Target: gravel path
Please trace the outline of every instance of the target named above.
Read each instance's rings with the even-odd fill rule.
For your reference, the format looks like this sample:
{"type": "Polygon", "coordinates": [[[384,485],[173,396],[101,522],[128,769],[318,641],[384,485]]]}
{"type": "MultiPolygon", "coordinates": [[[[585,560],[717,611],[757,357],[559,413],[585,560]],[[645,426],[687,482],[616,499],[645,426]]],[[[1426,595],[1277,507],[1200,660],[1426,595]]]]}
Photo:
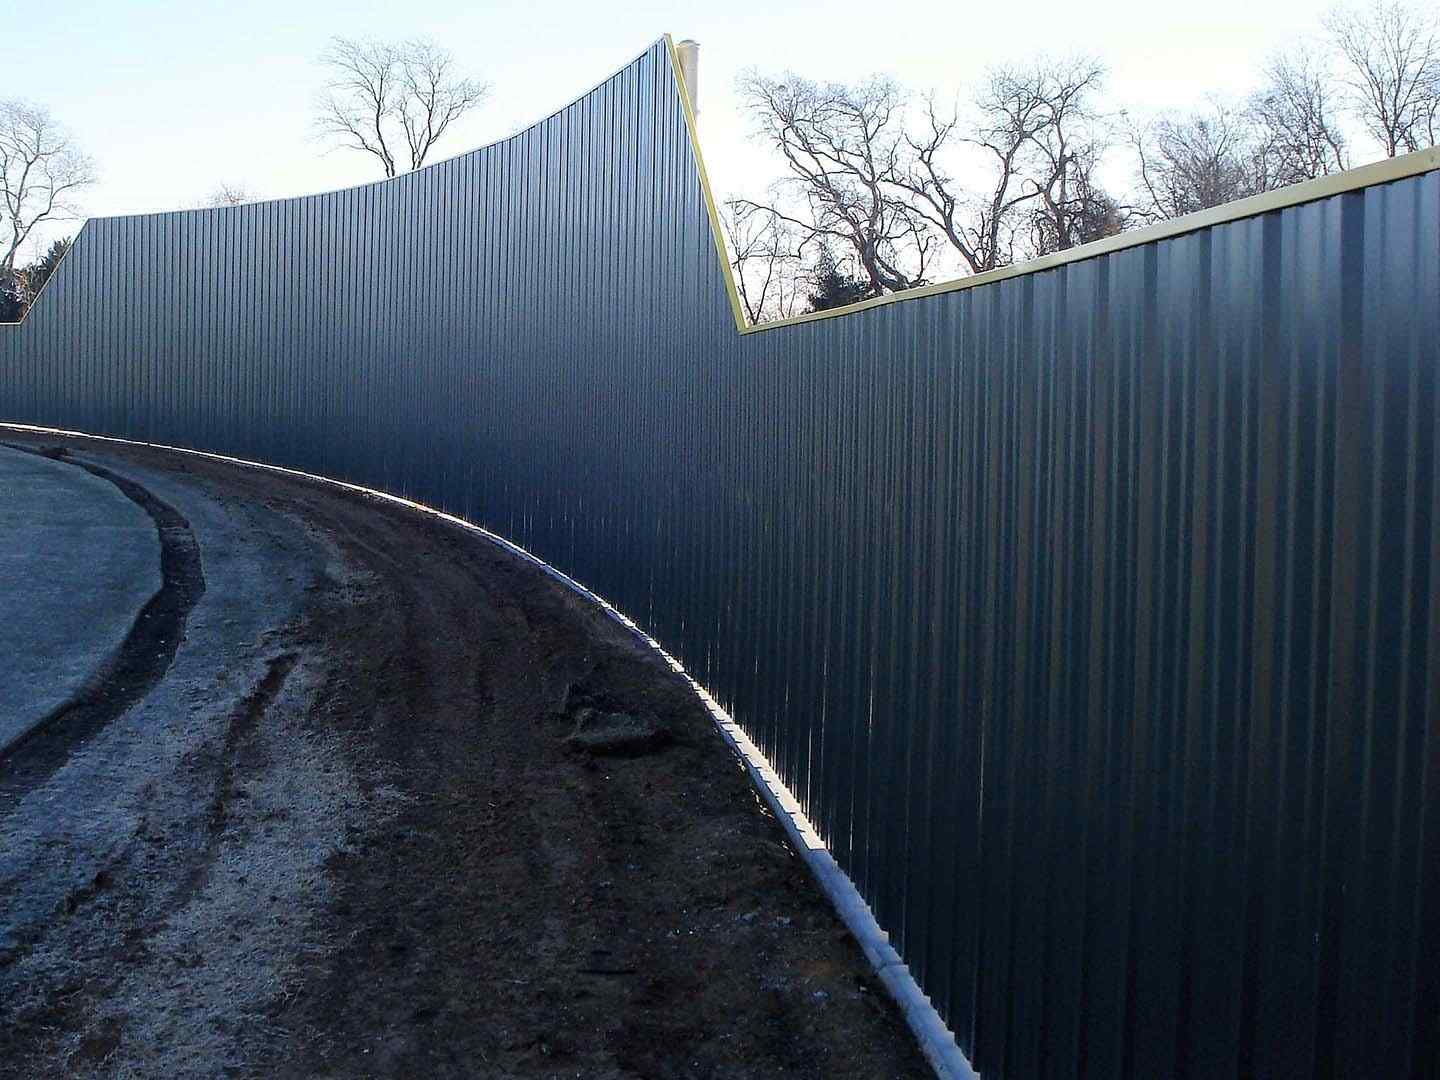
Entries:
{"type": "Polygon", "coordinates": [[[900,1018],[684,682],[596,608],[480,537],[413,511],[309,481],[141,448],[64,440],[72,457],[125,475],[182,516],[198,541],[204,580],[173,659],[145,698],[65,747],[58,765],[0,759],[0,1076],[102,1076],[925,1077],[929,1073],[900,1018]]]}

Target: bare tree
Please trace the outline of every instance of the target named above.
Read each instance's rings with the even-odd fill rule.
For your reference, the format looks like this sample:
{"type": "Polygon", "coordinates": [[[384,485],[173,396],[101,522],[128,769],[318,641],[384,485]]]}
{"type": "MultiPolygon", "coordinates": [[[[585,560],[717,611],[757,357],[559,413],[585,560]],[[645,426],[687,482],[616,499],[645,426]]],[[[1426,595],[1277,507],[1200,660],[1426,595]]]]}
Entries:
{"type": "Polygon", "coordinates": [[[1323,59],[1304,46],[1273,56],[1263,70],[1264,85],[1251,97],[1250,115],[1258,128],[1270,178],[1278,186],[1310,180],[1345,169],[1349,163],[1349,150],[1341,129],[1333,83],[1323,59]]]}
{"type": "Polygon", "coordinates": [[[1434,14],[1411,9],[1395,0],[1384,0],[1368,10],[1337,10],[1325,19],[1331,41],[1345,64],[1354,112],[1365,129],[1382,146],[1387,158],[1435,144],[1440,133],[1440,19],[1434,14]]]}
{"type": "Polygon", "coordinates": [[[760,209],[795,227],[808,240],[831,242],[853,251],[858,265],[876,291],[897,291],[922,283],[935,241],[925,222],[893,190],[899,176],[904,140],[901,91],[891,80],[878,78],[856,85],[820,84],[791,75],[773,79],[752,72],[741,78],[739,89],[754,121],[756,137],[782,155],[788,174],[774,194],[795,196],[800,206],[791,210],[780,196],[765,204],[737,199],[738,207],[760,209]]]}
{"type": "Polygon", "coordinates": [[[722,218],[737,290],[747,318],[751,324],[789,316],[798,312],[806,288],[810,283],[804,267],[804,250],[809,239],[793,225],[766,208],[734,198],[726,202],[722,218]]]}
{"type": "Polygon", "coordinates": [[[1026,219],[1029,235],[1027,254],[1032,257],[1042,256],[1117,234],[1129,227],[1134,211],[1101,188],[1095,177],[1098,156],[1091,151],[1077,156],[1069,171],[1058,173],[1052,182],[1053,188],[1041,191],[1042,201],[1030,206],[1026,219]]]}
{"type": "Polygon", "coordinates": [[[221,182],[206,198],[202,206],[209,208],[236,206],[255,201],[259,198],[245,184],[234,184],[227,182],[221,182]]]}
{"type": "Polygon", "coordinates": [[[1100,61],[1084,57],[1058,61],[1040,57],[1025,66],[992,68],[975,100],[972,133],[964,134],[957,109],[941,115],[932,96],[928,103],[924,135],[907,139],[912,156],[898,183],[911,198],[913,207],[943,235],[971,272],[983,272],[1012,262],[1025,229],[1030,235],[1025,254],[1045,254],[1119,231],[1125,220],[1120,206],[1101,190],[1094,173],[1109,144],[1109,132],[1092,105],[1107,72],[1100,61]],[[978,149],[989,167],[983,192],[962,185],[943,162],[957,146],[978,149]]]}
{"type": "Polygon", "coordinates": [[[53,120],[46,109],[20,100],[0,101],[0,207],[4,231],[0,231],[0,274],[13,275],[18,251],[43,223],[73,218],[78,212],[74,196],[97,180],[93,162],[79,150],[68,133],[53,120]]]}
{"type": "Polygon", "coordinates": [[[451,124],[486,98],[490,88],[485,83],[457,74],[452,54],[429,39],[413,39],[398,43],[351,39],[336,36],[320,59],[332,70],[333,78],[320,102],[317,127],[322,134],[336,140],[340,146],[368,153],[380,161],[386,177],[421,167],[451,124]]]}
{"type": "Polygon", "coordinates": [[[1268,190],[1276,184],[1268,174],[1264,148],[1246,111],[1213,99],[1208,111],[1161,118],[1132,131],[1132,142],[1138,158],[1138,178],[1144,203],[1141,216],[1149,220],[1169,219],[1268,190]]]}
{"type": "Polygon", "coordinates": [[[1096,113],[1093,101],[1102,88],[1107,69],[1099,60],[1083,57],[1061,62],[1039,59],[1017,84],[1039,101],[1041,122],[1022,151],[1023,187],[1033,187],[1037,199],[1026,208],[1030,235],[1029,255],[1044,255],[1118,233],[1125,227],[1128,211],[1102,189],[1096,174],[1111,141],[1111,126],[1096,113]]]}
{"type": "Polygon", "coordinates": [[[820,85],[790,76],[778,80],[749,75],[741,86],[762,141],[780,151],[790,174],[781,192],[800,195],[809,212],[795,215],[777,204],[750,204],[786,216],[818,243],[849,249],[873,292],[896,291],[922,282],[931,263],[946,246],[965,269],[978,273],[1011,263],[1018,249],[1038,253],[1065,248],[1120,230],[1126,216],[1117,202],[1101,191],[1094,173],[1109,143],[1108,129],[1093,107],[1105,73],[1102,63],[1086,58],[1057,62],[1042,58],[1024,67],[992,69],[964,116],[958,107],[943,108],[932,95],[926,102],[923,121],[913,130],[906,121],[903,92],[890,80],[877,78],[855,86],[820,85]]]}
{"type": "Polygon", "coordinates": [[[913,156],[903,173],[894,180],[918,215],[942,234],[971,272],[982,272],[1012,261],[1014,244],[1008,226],[1016,208],[1036,197],[1036,189],[1025,190],[1019,182],[1020,157],[1043,122],[1039,102],[1018,92],[1004,75],[993,76],[979,103],[987,125],[969,138],[961,136],[958,110],[940,113],[932,96],[927,103],[926,131],[922,136],[907,140],[913,156]],[[979,195],[961,185],[947,162],[947,152],[962,140],[993,154],[995,171],[986,195],[979,195]]]}

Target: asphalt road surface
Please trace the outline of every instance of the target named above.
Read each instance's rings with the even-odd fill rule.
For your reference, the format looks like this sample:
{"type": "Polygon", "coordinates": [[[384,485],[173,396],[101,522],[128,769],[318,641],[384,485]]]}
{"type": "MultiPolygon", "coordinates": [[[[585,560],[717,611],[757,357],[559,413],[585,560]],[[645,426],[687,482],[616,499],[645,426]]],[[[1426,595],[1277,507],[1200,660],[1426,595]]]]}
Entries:
{"type": "Polygon", "coordinates": [[[599,609],[481,536],[410,509],[312,481],[163,451],[0,430],[0,441],[48,456],[1,448],[6,589],[7,716],[29,716],[30,734],[0,753],[0,1076],[924,1077],[930,1074],[901,1019],[684,681],[599,609]],[[9,591],[14,581],[33,583],[58,610],[54,623],[9,591]]]}
{"type": "Polygon", "coordinates": [[[0,430],[0,583],[0,723],[0,748],[7,747],[80,690],[83,684],[119,647],[145,605],[160,588],[160,548],[156,528],[144,508],[103,477],[65,463],[3,445],[5,433],[0,430]]]}

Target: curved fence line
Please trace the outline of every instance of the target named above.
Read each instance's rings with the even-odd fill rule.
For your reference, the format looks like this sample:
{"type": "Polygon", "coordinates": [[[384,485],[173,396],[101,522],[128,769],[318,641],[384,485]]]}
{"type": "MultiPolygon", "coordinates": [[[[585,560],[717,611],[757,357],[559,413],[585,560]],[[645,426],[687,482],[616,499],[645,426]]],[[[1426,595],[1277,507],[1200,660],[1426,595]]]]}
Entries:
{"type": "Polygon", "coordinates": [[[710,690],[770,759],[982,1072],[1002,1075],[1415,1075],[1440,1041],[1440,514],[1440,173],[1425,170],[1028,272],[755,334],[739,334],[667,41],[564,110],[505,142],[381,184],[275,203],[91,221],[25,324],[0,333],[0,418],[219,452],[350,481],[432,505],[508,537],[625,610],[710,690]]]}

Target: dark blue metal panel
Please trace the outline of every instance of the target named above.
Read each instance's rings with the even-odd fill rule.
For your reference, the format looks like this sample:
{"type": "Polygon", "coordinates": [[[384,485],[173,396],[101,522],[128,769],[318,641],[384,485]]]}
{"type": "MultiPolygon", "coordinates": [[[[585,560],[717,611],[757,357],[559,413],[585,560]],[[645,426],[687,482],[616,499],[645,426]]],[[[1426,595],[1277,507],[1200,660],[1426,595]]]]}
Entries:
{"type": "Polygon", "coordinates": [[[685,662],[769,755],[983,1071],[1010,1076],[1417,1075],[1434,1070],[1440,1011],[1440,467],[1440,173],[1428,173],[963,290],[744,336],[737,335],[665,43],[571,106],[505,142],[385,183],[258,206],[90,221],[25,324],[0,328],[0,416],[162,442],[296,467],[418,498],[507,534],[630,612],[685,662]]]}

